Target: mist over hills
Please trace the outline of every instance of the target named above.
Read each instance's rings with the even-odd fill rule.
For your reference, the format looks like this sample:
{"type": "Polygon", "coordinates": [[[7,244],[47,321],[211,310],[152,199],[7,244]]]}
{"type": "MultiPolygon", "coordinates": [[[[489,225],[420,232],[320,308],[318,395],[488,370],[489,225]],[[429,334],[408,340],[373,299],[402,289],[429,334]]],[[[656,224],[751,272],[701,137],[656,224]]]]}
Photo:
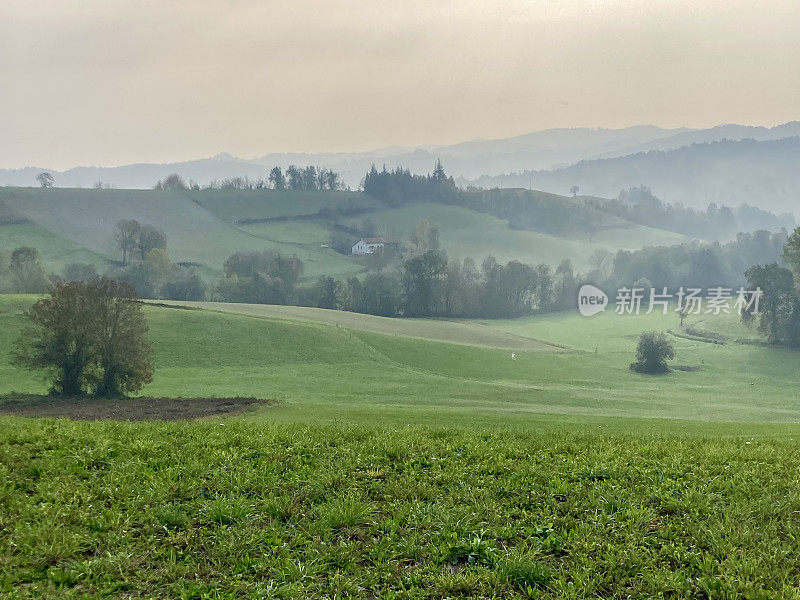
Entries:
{"type": "Polygon", "coordinates": [[[390,147],[364,152],[340,153],[270,153],[257,158],[245,159],[222,153],[210,158],[162,164],[141,163],[112,167],[82,166],[59,172],[42,165],[20,169],[0,169],[0,185],[24,186],[35,185],[35,174],[47,169],[57,177],[56,184],[63,187],[89,187],[99,180],[120,188],[148,188],[169,173],[178,172],[186,179],[193,179],[202,185],[224,177],[247,176],[253,178],[264,177],[266,169],[276,165],[285,168],[292,164],[302,165],[311,164],[331,168],[340,173],[345,183],[355,189],[372,164],[407,167],[413,172],[428,172],[438,157],[446,164],[448,172],[458,177],[472,178],[526,169],[547,169],[570,164],[583,159],[620,153],[691,131],[686,129],[663,129],[652,126],[635,126],[622,129],[599,129],[583,128],[546,130],[503,139],[475,140],[447,146],[390,147]]]}
{"type": "Polygon", "coordinates": [[[487,188],[524,186],[553,193],[565,193],[574,185],[579,186],[581,195],[608,197],[616,197],[621,190],[643,183],[652,189],[653,193],[666,202],[680,202],[693,208],[705,208],[712,202],[722,205],[735,206],[745,203],[776,212],[797,212],[800,195],[800,136],[774,140],[726,140],[691,145],[668,151],[655,150],[616,158],[581,161],[568,167],[547,171],[528,171],[493,177],[482,177],[472,181],[460,180],[460,184],[487,188]]]}
{"type": "Polygon", "coordinates": [[[460,184],[482,187],[529,187],[562,194],[579,184],[582,194],[615,197],[622,188],[645,184],[664,200],[704,208],[710,202],[733,205],[745,202],[776,211],[793,211],[798,195],[797,137],[800,133],[800,120],[769,128],[725,124],[707,129],[665,129],[653,126],[636,126],[619,129],[582,128],[545,130],[502,139],[474,140],[451,145],[383,148],[365,152],[339,153],[273,153],[248,160],[224,153],[209,158],[162,164],[139,163],[114,167],[83,166],[57,172],[44,166],[0,170],[0,186],[36,186],[35,175],[45,169],[54,174],[58,187],[89,187],[100,181],[117,188],[148,188],[173,171],[202,185],[236,175],[263,180],[269,167],[314,164],[340,172],[344,183],[355,190],[371,165],[401,166],[420,173],[429,172],[438,157],[460,184]]]}

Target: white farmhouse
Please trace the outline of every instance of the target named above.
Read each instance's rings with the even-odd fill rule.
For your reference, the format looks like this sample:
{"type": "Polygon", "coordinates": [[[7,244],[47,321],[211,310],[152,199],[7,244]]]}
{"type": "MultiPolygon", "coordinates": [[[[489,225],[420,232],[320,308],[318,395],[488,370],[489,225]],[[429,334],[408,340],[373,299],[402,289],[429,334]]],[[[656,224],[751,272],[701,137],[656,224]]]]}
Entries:
{"type": "Polygon", "coordinates": [[[379,237],[361,238],[357,243],[352,246],[352,254],[357,255],[363,255],[372,254],[377,250],[382,249],[387,246],[398,246],[399,242],[393,238],[386,236],[377,236],[379,237]]]}

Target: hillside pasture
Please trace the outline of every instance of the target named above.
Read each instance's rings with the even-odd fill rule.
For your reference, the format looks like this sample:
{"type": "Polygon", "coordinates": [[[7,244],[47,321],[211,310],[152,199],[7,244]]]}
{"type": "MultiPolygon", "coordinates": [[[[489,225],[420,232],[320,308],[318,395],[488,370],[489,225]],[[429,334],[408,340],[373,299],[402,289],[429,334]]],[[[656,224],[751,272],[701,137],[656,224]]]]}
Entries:
{"type": "Polygon", "coordinates": [[[562,351],[561,347],[533,338],[519,336],[494,329],[478,323],[467,321],[458,322],[445,320],[425,319],[397,319],[343,311],[294,306],[208,302],[180,302],[174,301],[166,304],[203,308],[209,310],[274,319],[331,325],[351,330],[369,332],[465,345],[491,348],[544,351],[562,351]]]}
{"type": "Polygon", "coordinates": [[[342,209],[371,209],[384,207],[382,202],[364,194],[356,192],[338,191],[251,190],[203,190],[180,192],[227,223],[238,224],[244,220],[287,219],[314,215],[325,209],[331,210],[342,209]]]}
{"type": "Polygon", "coordinates": [[[596,249],[604,248],[612,251],[678,243],[687,240],[683,235],[633,224],[605,229],[578,237],[562,237],[532,231],[510,229],[508,222],[490,215],[460,207],[429,203],[418,203],[398,208],[388,209],[345,219],[350,226],[357,226],[367,218],[375,222],[379,232],[407,239],[421,217],[440,227],[440,244],[451,259],[473,258],[478,264],[491,254],[501,262],[513,260],[532,264],[545,263],[555,267],[563,259],[569,258],[577,269],[585,271],[590,268],[590,257],[596,249]]]}
{"type": "Polygon", "coordinates": [[[34,222],[30,221],[20,223],[0,224],[0,250],[8,254],[20,246],[28,246],[36,248],[39,252],[46,267],[50,270],[60,273],[65,266],[71,263],[84,263],[94,265],[98,272],[103,272],[112,264],[107,256],[87,249],[81,245],[70,241],[55,234],[34,222]]]}
{"type": "MultiPolygon", "coordinates": [[[[676,328],[677,315],[618,316],[608,312],[589,318],[568,314],[502,321],[371,320],[359,315],[314,309],[209,304],[145,306],[156,377],[123,411],[152,398],[171,398],[172,416],[192,417],[195,399],[269,400],[235,416],[208,413],[202,421],[122,423],[104,406],[108,420],[89,422],[2,415],[9,403],[23,410],[31,395],[46,392],[45,380],[12,365],[7,352],[0,359],[0,595],[18,598],[176,597],[181,598],[279,597],[440,598],[521,597],[551,599],[599,597],[768,598],[795,598],[800,579],[794,558],[800,529],[797,466],[800,455],[800,404],[795,393],[800,354],[772,347],[729,343],[721,345],[675,337],[676,363],[698,365],[701,370],[649,377],[627,369],[640,330],[676,328]]],[[[0,348],[11,348],[25,325],[21,314],[36,297],[0,295],[0,348]]],[[[739,334],[740,326],[732,315],[700,316],[689,325],[739,334]]]]}
{"type": "MultiPolygon", "coordinates": [[[[341,254],[328,247],[332,233],[358,240],[358,234],[343,234],[337,229],[338,223],[358,231],[368,219],[376,224],[379,232],[407,239],[421,217],[439,226],[442,246],[451,259],[474,258],[478,263],[491,254],[502,262],[517,260],[533,264],[544,263],[554,266],[568,257],[581,272],[590,269],[590,256],[598,247],[613,250],[682,242],[685,238],[677,234],[613,220],[619,224],[582,237],[563,237],[509,228],[507,221],[462,207],[420,202],[389,210],[382,201],[354,192],[302,192],[263,190],[212,190],[190,191],[0,188],[0,201],[8,213],[28,219],[40,228],[19,224],[0,226],[0,241],[16,239],[13,232],[26,230],[25,240],[32,246],[54,244],[59,237],[65,250],[77,255],[76,247],[83,247],[92,255],[80,261],[101,265],[104,260],[120,260],[120,254],[114,243],[115,226],[121,219],[133,219],[160,227],[167,234],[169,254],[174,261],[197,263],[219,273],[226,258],[235,252],[272,251],[301,259],[305,264],[304,280],[311,281],[324,274],[341,278],[363,271],[363,265],[349,255],[341,254]],[[361,214],[347,217],[319,213],[323,209],[365,209],[361,214]]],[[[45,263],[61,269],[64,261],[57,260],[59,253],[47,251],[45,263]]]]}
{"type": "MultiPolygon", "coordinates": [[[[331,249],[279,242],[242,231],[220,219],[181,192],[142,190],[104,190],[12,188],[0,189],[0,200],[41,227],[42,244],[46,244],[48,238],[64,238],[64,245],[81,246],[93,253],[111,259],[120,258],[113,241],[116,223],[123,219],[133,219],[162,228],[168,237],[168,250],[173,261],[198,263],[219,271],[227,257],[238,251],[276,251],[288,256],[295,255],[306,263],[305,277],[315,278],[322,274],[342,275],[356,271],[361,267],[331,249]]],[[[34,234],[27,238],[29,245],[36,246],[40,243],[34,234]]],[[[28,227],[31,234],[36,229],[28,227]]]]}

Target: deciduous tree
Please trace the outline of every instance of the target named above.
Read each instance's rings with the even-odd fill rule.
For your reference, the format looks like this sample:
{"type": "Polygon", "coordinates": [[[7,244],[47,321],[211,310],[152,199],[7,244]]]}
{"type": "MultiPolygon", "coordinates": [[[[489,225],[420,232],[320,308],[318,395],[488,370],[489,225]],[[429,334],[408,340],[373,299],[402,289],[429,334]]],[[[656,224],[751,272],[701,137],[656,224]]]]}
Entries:
{"type": "Polygon", "coordinates": [[[114,237],[115,244],[122,252],[122,257],[123,265],[127,264],[132,252],[137,248],[140,229],[141,225],[137,220],[129,219],[122,219],[116,225],[116,231],[114,237]]]}
{"type": "Polygon", "coordinates": [[[10,262],[9,269],[12,276],[13,285],[17,293],[41,293],[45,292],[50,282],[41,263],[39,253],[37,249],[32,247],[24,246],[16,249],[12,252],[10,262]]]}
{"type": "Polygon", "coordinates": [[[106,278],[87,281],[59,283],[51,288],[49,296],[35,303],[26,314],[31,325],[19,338],[15,352],[15,362],[24,367],[49,371],[53,379],[52,393],[72,396],[84,394],[90,387],[97,396],[108,397],[138,390],[152,380],[153,369],[150,348],[145,338],[147,327],[141,307],[135,300],[133,288],[126,283],[106,278]]]}
{"type": "Polygon", "coordinates": [[[166,249],[167,245],[167,238],[165,233],[160,229],[151,225],[142,225],[138,232],[137,241],[137,247],[140,254],[141,260],[145,260],[149,252],[154,249],[166,249]]]}
{"type": "Polygon", "coordinates": [[[145,336],[148,329],[141,305],[136,301],[134,289],[127,283],[102,277],[89,285],[89,302],[92,312],[91,330],[95,355],[99,368],[95,383],[95,394],[102,397],[113,397],[139,390],[152,381],[153,367],[150,347],[145,336]]]}
{"type": "Polygon", "coordinates": [[[89,282],[58,283],[52,288],[49,296],[36,302],[25,314],[31,325],[23,331],[17,343],[14,360],[17,365],[32,369],[40,369],[49,373],[53,379],[51,393],[69,396],[83,395],[88,379],[87,369],[96,357],[93,327],[93,306],[89,300],[89,282]]]}
{"type": "Polygon", "coordinates": [[[282,190],[286,188],[286,180],[282,171],[280,167],[276,166],[271,169],[269,174],[268,179],[274,190],[282,190]]]}

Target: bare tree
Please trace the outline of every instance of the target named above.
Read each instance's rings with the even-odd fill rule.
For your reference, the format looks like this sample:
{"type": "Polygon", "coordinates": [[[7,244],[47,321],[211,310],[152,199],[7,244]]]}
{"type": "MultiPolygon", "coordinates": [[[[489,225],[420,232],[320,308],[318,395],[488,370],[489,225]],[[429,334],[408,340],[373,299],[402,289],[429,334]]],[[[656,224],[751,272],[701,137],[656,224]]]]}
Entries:
{"type": "Polygon", "coordinates": [[[155,184],[154,189],[159,190],[187,190],[189,187],[183,178],[178,173],[174,173],[169,175],[155,184]]]}
{"type": "Polygon", "coordinates": [[[580,189],[579,186],[575,185],[574,185],[570,188],[570,192],[574,198],[576,196],[580,189]]]}
{"type": "Polygon", "coordinates": [[[116,224],[117,231],[114,238],[116,245],[122,250],[123,258],[122,256],[123,265],[127,264],[131,254],[137,247],[138,243],[139,233],[141,229],[141,225],[138,221],[131,219],[123,219],[116,224]]]}

